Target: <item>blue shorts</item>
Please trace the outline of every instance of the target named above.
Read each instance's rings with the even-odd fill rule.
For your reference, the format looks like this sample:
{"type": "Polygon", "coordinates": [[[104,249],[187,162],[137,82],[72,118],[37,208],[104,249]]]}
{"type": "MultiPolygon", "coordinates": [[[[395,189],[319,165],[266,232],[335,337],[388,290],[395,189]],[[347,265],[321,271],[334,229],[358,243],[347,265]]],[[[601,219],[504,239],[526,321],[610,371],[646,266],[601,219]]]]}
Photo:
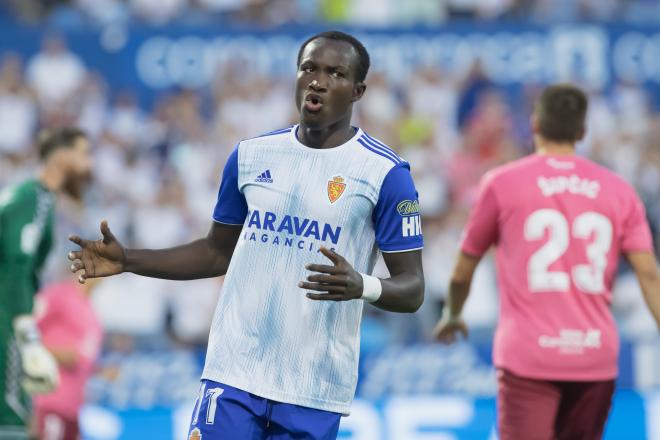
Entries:
{"type": "Polygon", "coordinates": [[[275,440],[302,439],[309,440],[336,440],[342,414],[273,401],[227,385],[205,379],[201,381],[200,394],[194,409],[188,436],[188,440],[275,440]]]}

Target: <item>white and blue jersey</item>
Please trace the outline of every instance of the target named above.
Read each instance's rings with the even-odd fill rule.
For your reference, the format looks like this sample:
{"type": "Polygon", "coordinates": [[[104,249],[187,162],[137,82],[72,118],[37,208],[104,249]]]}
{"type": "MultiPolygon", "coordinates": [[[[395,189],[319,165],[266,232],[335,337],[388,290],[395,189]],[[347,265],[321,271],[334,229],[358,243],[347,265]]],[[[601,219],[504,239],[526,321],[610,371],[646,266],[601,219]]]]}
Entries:
{"type": "Polygon", "coordinates": [[[389,148],[359,129],[349,141],[335,148],[315,149],[299,143],[295,126],[239,143],[226,163],[213,218],[218,223],[242,225],[242,230],[230,263],[211,329],[203,378],[223,383],[268,399],[329,411],[348,414],[357,383],[360,325],[363,301],[331,302],[309,300],[297,284],[311,274],[304,268],[307,263],[333,264],[318,250],[322,246],[333,249],[348,260],[356,271],[371,274],[379,252],[402,252],[421,249],[423,245],[418,201],[408,164],[389,148]]]}

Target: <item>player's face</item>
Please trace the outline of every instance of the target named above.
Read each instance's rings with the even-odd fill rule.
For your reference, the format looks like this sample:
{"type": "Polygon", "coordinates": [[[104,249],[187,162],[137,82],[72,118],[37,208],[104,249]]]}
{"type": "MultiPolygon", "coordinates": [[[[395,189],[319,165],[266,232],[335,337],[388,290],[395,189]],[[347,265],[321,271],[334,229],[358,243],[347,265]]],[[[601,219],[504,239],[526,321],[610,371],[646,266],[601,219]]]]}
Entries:
{"type": "Polygon", "coordinates": [[[89,142],[86,137],[78,137],[74,143],[73,147],[62,151],[66,152],[65,178],[64,191],[74,198],[79,199],[82,195],[85,186],[90,180],[93,162],[92,161],[91,150],[89,142]]]}
{"type": "Polygon", "coordinates": [[[351,107],[352,103],[360,99],[365,89],[365,84],[356,81],[355,74],[355,67],[358,61],[358,55],[353,47],[347,42],[318,38],[307,44],[302,54],[298,68],[296,87],[296,104],[301,116],[301,122],[309,128],[322,129],[350,116],[351,107]]]}

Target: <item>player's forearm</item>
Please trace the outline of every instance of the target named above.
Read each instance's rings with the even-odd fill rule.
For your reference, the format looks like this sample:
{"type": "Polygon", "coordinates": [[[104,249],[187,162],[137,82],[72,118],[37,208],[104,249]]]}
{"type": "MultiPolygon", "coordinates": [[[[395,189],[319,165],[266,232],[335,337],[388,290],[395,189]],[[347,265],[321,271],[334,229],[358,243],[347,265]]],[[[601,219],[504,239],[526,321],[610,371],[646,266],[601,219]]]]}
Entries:
{"type": "Polygon", "coordinates": [[[175,280],[187,280],[220,276],[226,273],[230,258],[209,245],[208,239],[203,238],[184,245],[165,249],[154,250],[148,249],[125,249],[125,271],[148,277],[175,280]]]}
{"type": "Polygon", "coordinates": [[[471,280],[457,279],[453,279],[450,281],[445,308],[446,316],[451,319],[460,317],[465,303],[469,294],[471,282],[471,280]]]}
{"type": "Polygon", "coordinates": [[[421,306],[424,299],[424,283],[423,274],[407,273],[403,273],[387,279],[381,279],[382,291],[380,298],[372,304],[381,309],[388,311],[402,313],[415,313],[421,306]]]}
{"type": "Polygon", "coordinates": [[[72,369],[76,367],[79,361],[79,356],[77,352],[72,349],[52,347],[46,346],[48,350],[53,356],[57,362],[62,368],[67,369],[72,369]]]}
{"type": "Polygon", "coordinates": [[[477,266],[482,256],[474,256],[461,251],[458,256],[452,275],[450,279],[445,307],[443,314],[447,319],[456,319],[460,318],[463,308],[469,294],[473,277],[477,266]]]}
{"type": "Polygon", "coordinates": [[[638,280],[646,303],[658,326],[660,329],[660,276],[656,259],[654,254],[651,250],[647,251],[630,252],[625,255],[635,271],[638,280]]]}
{"type": "Polygon", "coordinates": [[[660,330],[660,276],[656,276],[650,277],[646,277],[640,278],[640,285],[642,289],[644,298],[648,308],[656,322],[656,324],[660,330]]]}

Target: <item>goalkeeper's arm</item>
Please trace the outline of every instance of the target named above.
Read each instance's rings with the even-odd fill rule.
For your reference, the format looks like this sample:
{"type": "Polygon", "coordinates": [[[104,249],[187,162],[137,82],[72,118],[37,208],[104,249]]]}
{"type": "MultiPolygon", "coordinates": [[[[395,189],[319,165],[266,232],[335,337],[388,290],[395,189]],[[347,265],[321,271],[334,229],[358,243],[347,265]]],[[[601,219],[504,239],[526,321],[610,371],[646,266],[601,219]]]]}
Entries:
{"type": "Polygon", "coordinates": [[[24,376],[22,383],[23,387],[28,394],[39,394],[51,392],[57,387],[59,380],[59,374],[57,364],[52,354],[42,345],[39,331],[33,316],[29,315],[20,315],[14,319],[13,323],[15,336],[21,357],[22,365],[24,376]]]}

